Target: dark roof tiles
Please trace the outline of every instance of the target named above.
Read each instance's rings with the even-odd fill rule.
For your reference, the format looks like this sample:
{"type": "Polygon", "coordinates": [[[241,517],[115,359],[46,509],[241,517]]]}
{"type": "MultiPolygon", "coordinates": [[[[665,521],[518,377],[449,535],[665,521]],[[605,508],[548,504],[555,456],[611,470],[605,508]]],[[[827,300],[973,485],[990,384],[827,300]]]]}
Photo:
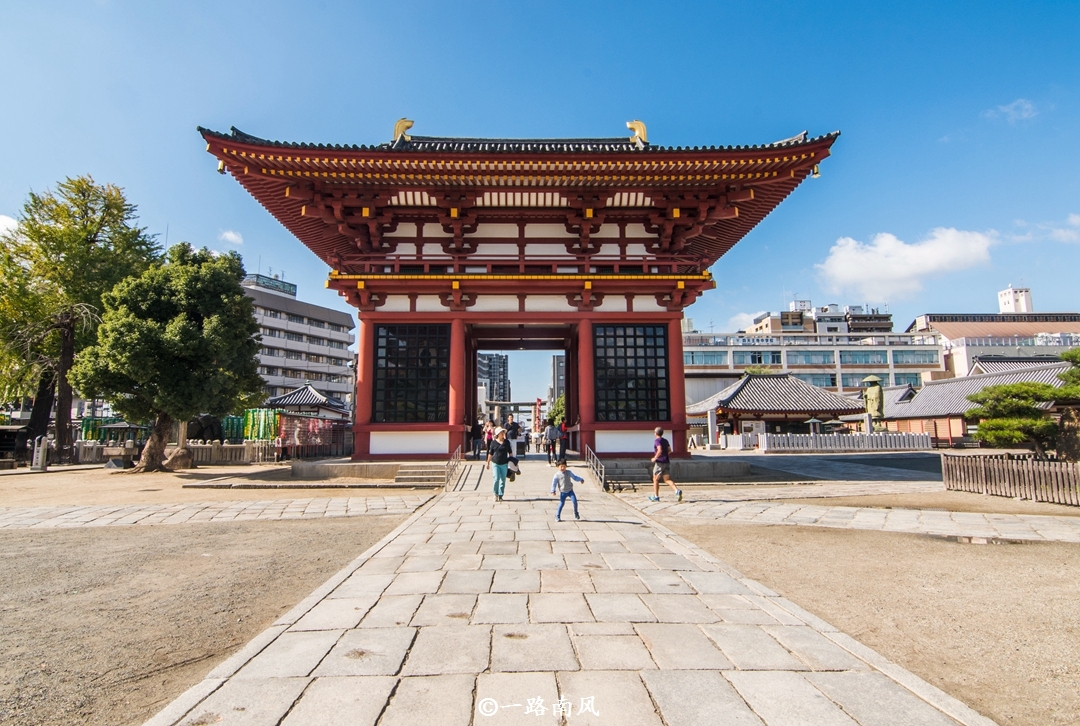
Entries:
{"type": "Polygon", "coordinates": [[[687,414],[701,414],[717,408],[732,412],[767,413],[845,414],[865,410],[862,403],[815,386],[786,374],[748,374],[717,394],[687,407],[687,414]]]}
{"type": "Polygon", "coordinates": [[[267,399],[265,406],[271,408],[289,406],[323,406],[329,408],[338,409],[343,411],[347,410],[347,406],[340,400],[322,393],[315,389],[310,384],[306,384],[283,395],[267,399]]]}

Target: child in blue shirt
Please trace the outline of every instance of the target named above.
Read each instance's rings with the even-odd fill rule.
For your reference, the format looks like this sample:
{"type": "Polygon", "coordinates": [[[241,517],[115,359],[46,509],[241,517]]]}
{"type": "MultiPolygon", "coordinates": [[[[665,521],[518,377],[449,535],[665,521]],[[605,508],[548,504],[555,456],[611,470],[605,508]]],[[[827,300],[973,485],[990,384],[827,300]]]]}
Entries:
{"type": "Polygon", "coordinates": [[[574,482],[582,482],[585,480],[567,469],[567,463],[564,459],[560,459],[557,464],[558,470],[553,479],[550,493],[554,496],[558,489],[560,501],[556,516],[556,521],[561,521],[561,513],[567,497],[571,499],[573,503],[575,519],[580,520],[577,498],[573,490],[574,482]]]}

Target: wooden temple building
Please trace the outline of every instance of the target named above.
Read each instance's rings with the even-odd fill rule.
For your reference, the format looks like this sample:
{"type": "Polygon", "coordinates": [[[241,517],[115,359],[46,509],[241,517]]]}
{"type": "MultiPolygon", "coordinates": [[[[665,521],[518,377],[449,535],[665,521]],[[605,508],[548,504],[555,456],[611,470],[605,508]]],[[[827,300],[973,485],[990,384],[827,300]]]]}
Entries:
{"type": "Polygon", "coordinates": [[[392,141],[367,147],[267,141],[235,130],[228,134],[199,129],[222,174],[228,173],[331,269],[327,283],[358,310],[359,324],[354,458],[445,457],[465,444],[466,427],[476,415],[476,352],[485,350],[542,349],[565,351],[567,358],[567,424],[573,433],[572,448],[610,455],[649,452],[656,425],[671,432],[675,456],[685,456],[686,423],[681,322],[685,308],[716,283],[708,269],[780,203],[828,156],[837,133],[810,139],[804,134],[775,143],[757,146],[675,148],[649,145],[644,124],[628,122],[633,135],[616,138],[517,140],[408,136],[411,121],[398,121],[392,141]]]}

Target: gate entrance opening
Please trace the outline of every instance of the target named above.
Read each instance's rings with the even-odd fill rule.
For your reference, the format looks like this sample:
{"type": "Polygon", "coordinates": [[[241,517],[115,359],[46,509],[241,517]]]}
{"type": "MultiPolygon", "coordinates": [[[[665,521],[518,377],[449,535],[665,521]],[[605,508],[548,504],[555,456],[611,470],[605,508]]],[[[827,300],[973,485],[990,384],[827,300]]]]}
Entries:
{"type": "Polygon", "coordinates": [[[707,269],[763,219],[827,157],[838,133],[811,139],[804,134],[771,144],[749,147],[672,148],[649,145],[643,123],[630,122],[631,138],[507,140],[407,136],[411,122],[401,121],[391,142],[368,147],[273,142],[234,130],[228,135],[200,129],[223,174],[230,173],[273,215],[332,269],[327,283],[359,311],[359,339],[354,458],[446,457],[465,443],[465,430],[475,410],[475,351],[535,346],[566,350],[568,417],[580,445],[603,455],[649,452],[656,425],[671,431],[674,456],[687,456],[681,320],[684,308],[716,283],[707,269]]]}

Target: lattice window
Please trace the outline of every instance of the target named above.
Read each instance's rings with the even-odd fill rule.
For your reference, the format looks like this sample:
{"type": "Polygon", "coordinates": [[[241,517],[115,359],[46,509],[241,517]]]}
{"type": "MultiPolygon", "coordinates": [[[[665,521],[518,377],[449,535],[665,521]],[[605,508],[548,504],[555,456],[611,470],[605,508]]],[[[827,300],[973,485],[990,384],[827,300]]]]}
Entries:
{"type": "Polygon", "coordinates": [[[667,348],[667,327],[662,325],[616,325],[594,327],[595,393],[596,421],[667,421],[670,415],[667,348]]]}
{"type": "Polygon", "coordinates": [[[373,396],[373,421],[378,422],[449,422],[449,385],[450,325],[396,325],[376,326],[375,369],[373,396]]]}

